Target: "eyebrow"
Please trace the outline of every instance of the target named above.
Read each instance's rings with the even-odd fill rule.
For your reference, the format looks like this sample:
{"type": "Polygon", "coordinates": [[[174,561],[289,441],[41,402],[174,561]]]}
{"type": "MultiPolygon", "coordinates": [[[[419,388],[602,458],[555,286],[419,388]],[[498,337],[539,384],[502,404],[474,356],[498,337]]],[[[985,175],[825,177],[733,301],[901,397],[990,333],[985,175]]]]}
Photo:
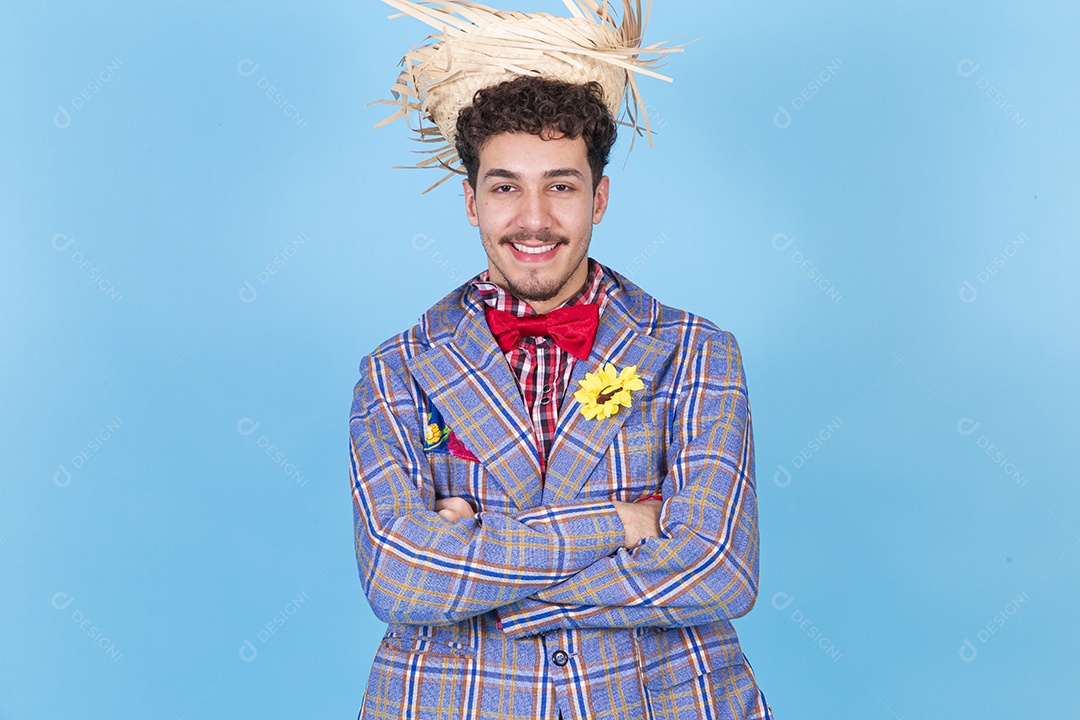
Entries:
{"type": "MultiPolygon", "coordinates": [[[[545,171],[542,176],[544,180],[563,177],[574,177],[584,183],[585,177],[581,172],[575,168],[558,168],[545,171]]],[[[492,178],[503,178],[515,180],[519,180],[520,176],[516,173],[510,170],[502,168],[491,168],[485,172],[483,178],[485,181],[492,178]]]]}

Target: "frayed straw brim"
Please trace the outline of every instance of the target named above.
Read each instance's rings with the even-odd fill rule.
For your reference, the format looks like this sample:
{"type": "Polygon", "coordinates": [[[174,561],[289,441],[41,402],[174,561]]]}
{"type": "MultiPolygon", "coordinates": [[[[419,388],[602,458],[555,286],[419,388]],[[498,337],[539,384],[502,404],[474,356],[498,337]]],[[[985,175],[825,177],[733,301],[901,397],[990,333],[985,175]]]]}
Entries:
{"type": "Polygon", "coordinates": [[[671,82],[669,78],[650,69],[667,53],[682,51],[682,46],[640,45],[652,0],[647,0],[645,17],[641,17],[641,0],[623,0],[622,22],[615,24],[609,0],[562,0],[573,17],[563,17],[542,13],[502,12],[473,2],[449,0],[437,3],[411,0],[382,0],[402,12],[390,18],[409,15],[441,31],[428,37],[425,44],[406,53],[401,62],[405,65],[391,89],[394,98],[373,101],[398,107],[397,111],[374,126],[378,128],[404,116],[420,142],[435,144],[433,149],[417,151],[431,156],[417,163],[416,167],[442,167],[450,172],[424,192],[428,192],[455,174],[466,174],[454,146],[457,116],[461,108],[471,103],[476,91],[520,75],[535,75],[580,83],[596,81],[603,87],[605,100],[613,118],[617,118],[627,85],[631,94],[626,100],[627,122],[618,122],[640,133],[639,114],[651,146],[647,113],[635,83],[634,72],[671,82]],[[420,119],[415,129],[409,118],[414,111],[420,119]]]}

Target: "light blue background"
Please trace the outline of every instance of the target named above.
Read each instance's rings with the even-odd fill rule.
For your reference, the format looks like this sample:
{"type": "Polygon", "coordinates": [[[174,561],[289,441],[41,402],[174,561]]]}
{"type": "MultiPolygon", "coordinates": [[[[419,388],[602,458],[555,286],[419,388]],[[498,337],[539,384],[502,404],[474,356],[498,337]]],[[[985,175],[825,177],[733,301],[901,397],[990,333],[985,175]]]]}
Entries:
{"type": "MultiPolygon", "coordinates": [[[[159,0],[141,3],[7,3],[0,12],[0,237],[3,243],[0,558],[0,718],[355,718],[382,626],[371,613],[356,575],[349,496],[347,416],[360,358],[485,264],[476,230],[467,224],[457,183],[420,195],[439,173],[389,169],[416,161],[403,123],[373,130],[390,109],[364,103],[387,95],[399,59],[429,28],[372,0],[317,3],[159,0]],[[292,117],[259,86],[282,93],[292,117]]],[[[665,66],[676,81],[638,80],[657,130],[653,149],[624,135],[612,155],[612,207],[594,234],[593,254],[666,302],[704,315],[735,334],[742,348],[754,419],[762,548],[758,605],[735,625],[778,718],[1068,717],[1080,706],[1078,419],[1077,230],[1080,225],[1080,10],[1075,3],[876,1],[868,2],[656,3],[646,40],[701,38],[665,66]]],[[[555,0],[517,7],[564,12],[555,0]]]]}

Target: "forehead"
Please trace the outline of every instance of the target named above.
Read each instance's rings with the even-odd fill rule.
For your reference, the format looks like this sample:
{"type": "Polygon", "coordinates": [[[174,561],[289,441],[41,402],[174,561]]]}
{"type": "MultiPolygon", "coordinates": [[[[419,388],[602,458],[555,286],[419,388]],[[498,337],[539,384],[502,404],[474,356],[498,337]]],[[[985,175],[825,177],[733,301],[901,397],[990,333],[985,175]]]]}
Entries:
{"type": "Polygon", "coordinates": [[[583,138],[549,137],[544,138],[524,132],[496,134],[484,142],[479,153],[481,178],[488,171],[494,169],[505,170],[522,177],[539,176],[554,169],[576,168],[588,179],[589,169],[586,146],[583,138]]]}

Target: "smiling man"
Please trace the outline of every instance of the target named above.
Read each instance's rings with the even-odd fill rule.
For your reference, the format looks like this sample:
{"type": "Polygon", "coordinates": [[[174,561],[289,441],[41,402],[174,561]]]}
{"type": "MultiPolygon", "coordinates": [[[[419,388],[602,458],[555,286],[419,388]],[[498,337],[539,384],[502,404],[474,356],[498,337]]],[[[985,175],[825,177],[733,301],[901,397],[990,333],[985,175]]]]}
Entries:
{"type": "MultiPolygon", "coordinates": [[[[484,305],[486,323],[516,376],[532,421],[540,465],[544,468],[557,425],[559,403],[570,379],[575,357],[585,360],[597,329],[601,299],[608,285],[600,266],[587,258],[593,225],[600,222],[606,209],[609,178],[601,173],[617,134],[603,101],[603,88],[597,84],[583,85],[536,77],[520,77],[477,92],[472,104],[461,109],[457,122],[457,148],[468,177],[462,183],[469,222],[479,228],[489,267],[472,283],[484,305]]],[[[656,534],[658,509],[655,504],[619,507],[622,523],[656,534]]]]}
{"type": "Polygon", "coordinates": [[[757,594],[758,544],[752,427],[739,347],[733,335],[697,315],[663,305],[625,278],[588,256],[592,232],[607,210],[611,180],[603,172],[616,137],[611,95],[622,92],[594,80],[572,81],[547,72],[489,81],[449,111],[440,128],[460,158],[467,219],[480,232],[488,267],[426,312],[416,326],[378,346],[361,364],[350,416],[352,488],[356,551],[362,587],[377,618],[389,624],[374,659],[361,706],[360,718],[470,718],[507,720],[765,718],[772,716],[730,621],[750,611],[757,594]]]}
{"type": "MultiPolygon", "coordinates": [[[[600,222],[606,210],[609,180],[606,175],[593,182],[584,138],[549,133],[546,138],[518,130],[492,135],[482,147],[483,162],[469,151],[461,152],[467,167],[473,163],[479,178],[463,180],[466,210],[471,224],[478,227],[488,261],[489,280],[529,304],[540,314],[559,306],[585,286],[588,269],[587,258],[592,226],[600,222]]],[[[504,94],[512,95],[515,85],[503,89],[504,94]]],[[[529,87],[532,83],[518,83],[518,87],[529,87]]]]}

